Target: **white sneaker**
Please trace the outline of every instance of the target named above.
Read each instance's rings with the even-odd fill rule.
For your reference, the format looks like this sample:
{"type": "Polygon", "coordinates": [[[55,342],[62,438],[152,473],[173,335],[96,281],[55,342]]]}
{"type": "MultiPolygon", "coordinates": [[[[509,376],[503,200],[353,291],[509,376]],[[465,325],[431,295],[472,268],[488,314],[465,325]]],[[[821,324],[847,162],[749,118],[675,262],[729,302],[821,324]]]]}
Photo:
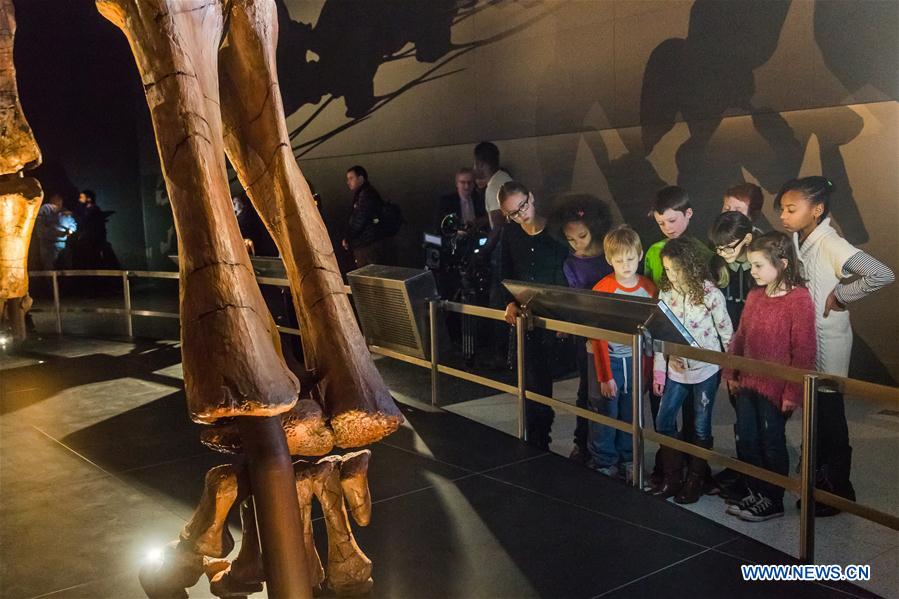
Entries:
{"type": "Polygon", "coordinates": [[[616,477],[618,472],[618,468],[614,465],[603,467],[599,467],[595,468],[596,472],[604,475],[610,477],[616,477]]]}

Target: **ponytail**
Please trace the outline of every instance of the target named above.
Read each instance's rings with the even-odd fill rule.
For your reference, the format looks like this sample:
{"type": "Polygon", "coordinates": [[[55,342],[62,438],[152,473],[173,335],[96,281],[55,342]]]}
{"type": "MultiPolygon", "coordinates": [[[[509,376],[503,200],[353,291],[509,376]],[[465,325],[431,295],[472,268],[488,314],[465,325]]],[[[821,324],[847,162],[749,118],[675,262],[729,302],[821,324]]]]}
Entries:
{"type": "Polygon", "coordinates": [[[823,209],[821,221],[829,214],[830,208],[830,198],[835,189],[834,184],[828,179],[822,176],[809,176],[788,181],[782,186],[775,199],[774,203],[776,208],[780,209],[783,195],[791,191],[796,191],[800,193],[809,201],[814,205],[822,205],[823,209]]]}

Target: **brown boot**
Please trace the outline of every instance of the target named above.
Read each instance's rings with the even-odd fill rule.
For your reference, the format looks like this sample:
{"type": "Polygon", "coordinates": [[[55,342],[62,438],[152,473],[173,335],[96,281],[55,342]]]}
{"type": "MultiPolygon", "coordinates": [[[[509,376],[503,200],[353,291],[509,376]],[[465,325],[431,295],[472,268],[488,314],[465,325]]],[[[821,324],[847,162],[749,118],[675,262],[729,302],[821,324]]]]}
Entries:
{"type": "Polygon", "coordinates": [[[663,482],[664,478],[659,451],[655,455],[654,466],[650,478],[650,482],[654,488],[655,487],[660,486],[663,482]]]}
{"type": "MultiPolygon", "coordinates": [[[[703,494],[705,480],[710,477],[710,469],[706,460],[691,455],[686,480],[680,491],[675,497],[675,502],[679,504],[689,504],[696,503],[703,494]]],[[[706,449],[711,449],[712,444],[711,440],[701,441],[698,440],[693,442],[699,446],[706,449]]]]}
{"type": "Polygon", "coordinates": [[[654,488],[650,493],[655,496],[665,499],[676,495],[680,489],[682,482],[682,454],[678,451],[666,446],[659,447],[659,459],[661,463],[663,472],[663,477],[662,484],[654,488]]]}

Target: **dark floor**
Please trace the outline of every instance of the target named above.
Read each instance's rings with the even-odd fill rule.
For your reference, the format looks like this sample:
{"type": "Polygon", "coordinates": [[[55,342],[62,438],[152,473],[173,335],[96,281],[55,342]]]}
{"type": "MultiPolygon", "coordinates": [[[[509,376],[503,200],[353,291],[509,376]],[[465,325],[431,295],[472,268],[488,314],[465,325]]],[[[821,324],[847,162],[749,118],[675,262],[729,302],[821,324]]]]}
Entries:
{"type": "MultiPolygon", "coordinates": [[[[447,412],[416,403],[402,406],[408,425],[373,448],[370,479],[375,504],[371,526],[356,530],[358,543],[374,562],[374,597],[742,597],[840,597],[873,595],[846,584],[742,583],[740,563],[794,563],[792,558],[717,524],[587,471],[556,455],[537,452],[516,439],[447,412]]],[[[188,422],[183,395],[178,346],[172,344],[72,338],[34,342],[16,355],[0,356],[0,597],[142,598],[136,572],[146,553],[175,537],[199,498],[204,472],[224,458],[205,449],[197,440],[200,427],[188,422]]],[[[190,590],[192,597],[209,597],[206,580],[190,590]]]]}

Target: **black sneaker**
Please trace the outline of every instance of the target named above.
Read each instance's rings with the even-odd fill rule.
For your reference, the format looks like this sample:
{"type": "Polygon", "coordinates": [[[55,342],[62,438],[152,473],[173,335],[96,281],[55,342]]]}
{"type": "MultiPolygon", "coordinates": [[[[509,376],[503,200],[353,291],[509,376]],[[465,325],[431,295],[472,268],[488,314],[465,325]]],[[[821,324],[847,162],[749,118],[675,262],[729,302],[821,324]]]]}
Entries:
{"type": "Polygon", "coordinates": [[[738,516],[745,510],[747,510],[755,504],[759,500],[760,496],[753,494],[750,490],[749,494],[737,503],[728,505],[726,509],[726,513],[731,515],[738,516]]]}
{"type": "Polygon", "coordinates": [[[782,500],[775,500],[762,496],[758,496],[758,500],[749,508],[739,513],[739,518],[745,521],[756,522],[764,521],[784,516],[784,509],[782,500]]]}

